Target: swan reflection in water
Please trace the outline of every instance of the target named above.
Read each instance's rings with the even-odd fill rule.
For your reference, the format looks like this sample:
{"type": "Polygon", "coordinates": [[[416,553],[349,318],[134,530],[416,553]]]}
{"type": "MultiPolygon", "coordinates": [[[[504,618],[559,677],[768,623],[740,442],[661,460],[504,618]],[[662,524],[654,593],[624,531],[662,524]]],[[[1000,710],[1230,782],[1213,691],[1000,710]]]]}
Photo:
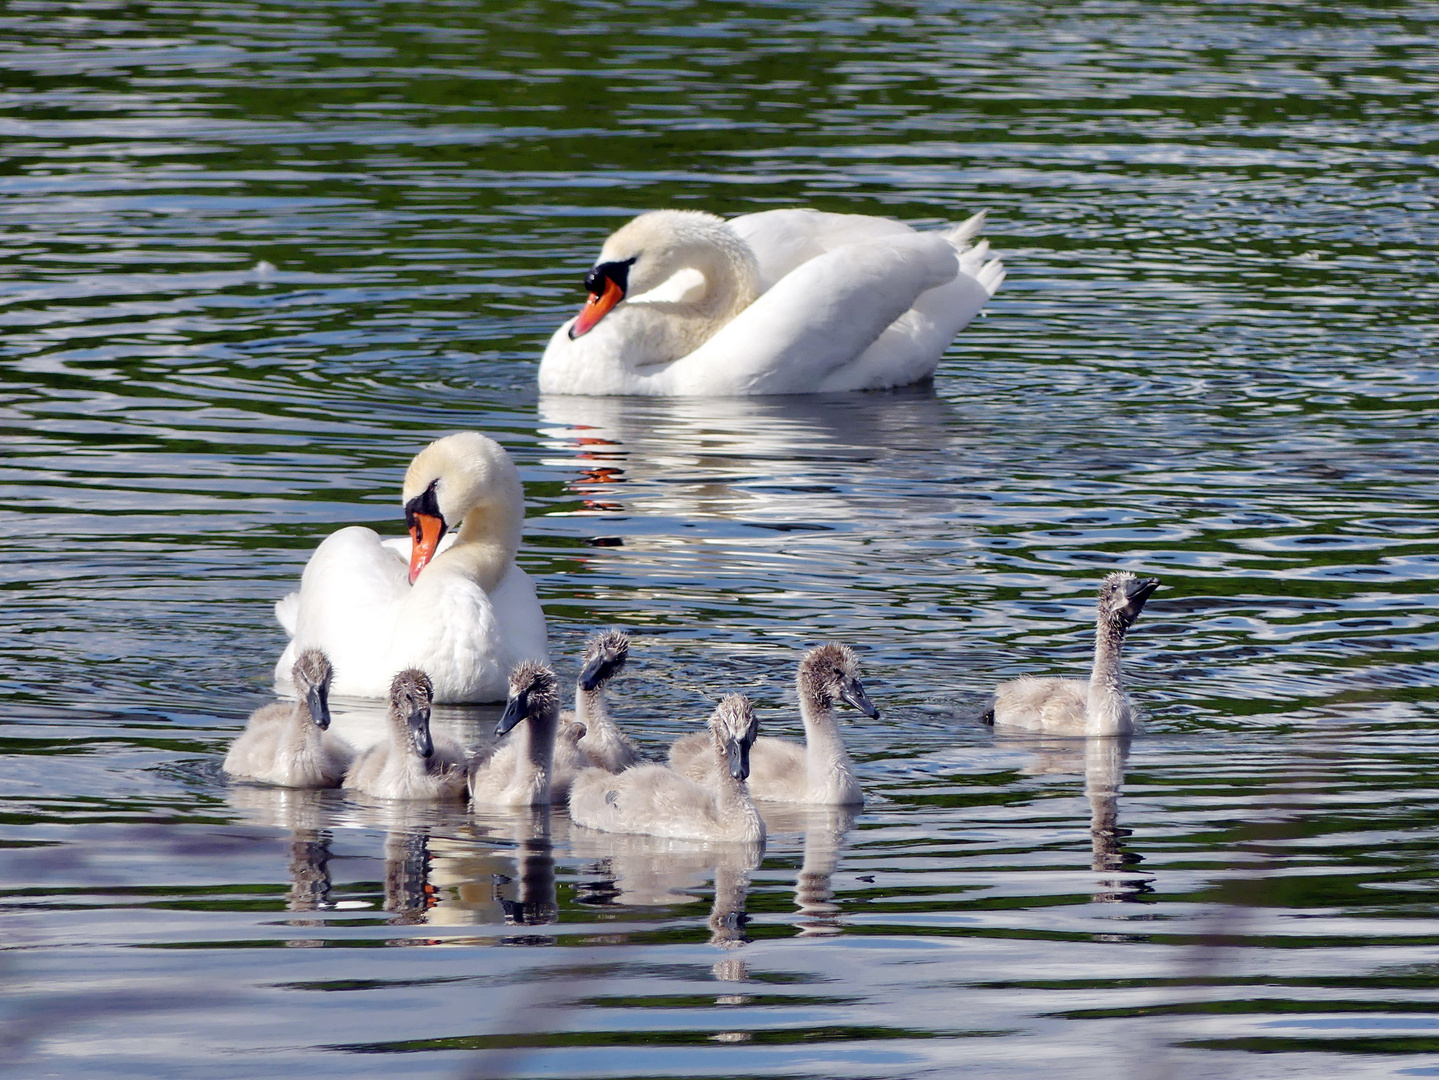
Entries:
{"type": "Polygon", "coordinates": [[[840,906],[835,902],[832,880],[849,831],[853,826],[860,807],[790,805],[761,802],[760,808],[771,833],[802,833],[804,838],[802,862],[795,884],[796,924],[799,937],[826,937],[840,934],[842,927],[840,906]]]}
{"type": "Polygon", "coordinates": [[[1085,792],[1090,808],[1091,869],[1102,876],[1097,880],[1093,900],[1102,903],[1148,902],[1153,891],[1152,875],[1130,869],[1143,862],[1143,856],[1127,849],[1124,842],[1131,832],[1119,825],[1118,804],[1130,749],[1130,736],[1083,738],[1001,737],[995,743],[1026,748],[1034,753],[1034,761],[1024,770],[1033,775],[1056,774],[1082,774],[1085,779],[1085,792]]]}
{"type": "MultiPolygon", "coordinates": [[[[327,827],[333,820],[335,807],[340,804],[335,792],[321,789],[303,789],[237,782],[226,789],[231,803],[248,821],[267,827],[289,831],[289,850],[288,869],[291,883],[284,906],[291,912],[318,912],[335,907],[331,899],[332,882],[329,869],[332,835],[327,827]]],[[[320,927],[325,925],[324,919],[286,919],[286,925],[298,927],[320,927]]],[[[320,941],[293,938],[286,944],[292,947],[318,947],[320,941]]]]}
{"type": "Polygon", "coordinates": [[[544,445],[566,456],[548,463],[581,467],[582,477],[570,484],[589,512],[659,516],[739,518],[782,527],[803,521],[805,528],[852,528],[858,501],[871,511],[898,510],[918,492],[933,492],[930,454],[968,438],[950,405],[935,396],[930,386],[886,393],[769,398],[660,399],[542,396],[537,406],[544,445]],[[882,472],[886,482],[861,484],[864,475],[882,472]]]}

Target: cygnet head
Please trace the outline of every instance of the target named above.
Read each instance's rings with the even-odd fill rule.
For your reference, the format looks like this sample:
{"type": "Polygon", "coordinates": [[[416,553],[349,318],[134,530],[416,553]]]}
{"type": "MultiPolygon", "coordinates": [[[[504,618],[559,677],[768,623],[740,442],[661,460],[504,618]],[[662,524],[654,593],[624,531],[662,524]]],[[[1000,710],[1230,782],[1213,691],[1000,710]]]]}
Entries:
{"type": "Polygon", "coordinates": [[[750,750],[758,735],[758,723],[751,702],[742,694],[735,693],[724,696],[708,722],[716,746],[725,757],[730,775],[738,781],[746,781],[750,770],[750,750]]]}
{"type": "Polygon", "coordinates": [[[402,725],[407,732],[409,745],[415,754],[424,759],[430,758],[434,751],[429,727],[433,690],[430,679],[424,672],[417,669],[406,669],[397,674],[392,681],[390,689],[390,714],[397,727],[402,725]]]}
{"type": "Polygon", "coordinates": [[[320,649],[308,649],[301,652],[292,669],[292,680],[298,696],[305,700],[312,721],[322,730],[327,729],[330,723],[328,695],[333,673],[329,660],[320,649]]]}
{"type": "Polygon", "coordinates": [[[758,270],[752,250],[722,218],[702,211],[662,210],[639,215],[610,236],[584,282],[590,296],[568,333],[572,340],[586,333],[627,296],[639,296],[667,282],[677,271],[692,268],[712,273],[716,260],[741,269],[751,289],[758,270]]]}
{"type": "Polygon", "coordinates": [[[523,720],[557,722],[559,707],[558,684],[552,669],[533,661],[524,661],[513,670],[509,679],[509,697],[503,714],[495,729],[496,738],[506,734],[523,720]]]}
{"type": "Polygon", "coordinates": [[[513,553],[518,550],[523,529],[524,493],[518,471],[507,452],[497,442],[477,432],[460,432],[432,442],[412,460],[405,477],[402,494],[407,525],[413,541],[409,575],[412,584],[435,554],[442,538],[451,529],[460,527],[470,514],[480,514],[488,532],[505,542],[513,553]]]}
{"type": "Polygon", "coordinates": [[[1128,571],[1118,571],[1107,576],[1100,586],[1098,610],[1101,625],[1114,628],[1122,634],[1137,620],[1151,594],[1158,588],[1160,581],[1156,578],[1140,578],[1128,571]]]}
{"type": "Polygon", "coordinates": [[[798,672],[798,683],[801,696],[809,699],[823,708],[831,708],[838,702],[843,702],[872,719],[879,718],[879,711],[867,697],[859,677],[859,662],[853,650],[848,646],[838,643],[828,643],[811,650],[802,660],[798,672]]]}
{"type": "Polygon", "coordinates": [[[578,679],[579,687],[585,691],[592,691],[602,686],[621,672],[627,661],[630,641],[626,634],[617,630],[606,630],[592,637],[587,644],[584,655],[584,664],[578,679]]]}

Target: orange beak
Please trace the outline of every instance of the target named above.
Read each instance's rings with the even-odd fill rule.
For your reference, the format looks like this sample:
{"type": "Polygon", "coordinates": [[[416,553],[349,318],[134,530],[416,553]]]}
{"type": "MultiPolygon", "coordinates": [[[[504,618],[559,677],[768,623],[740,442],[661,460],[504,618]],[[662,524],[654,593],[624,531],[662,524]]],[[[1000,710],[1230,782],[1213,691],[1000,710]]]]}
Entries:
{"type": "Polygon", "coordinates": [[[411,527],[412,547],[409,571],[409,581],[413,585],[420,573],[433,557],[446,528],[443,519],[437,516],[416,512],[412,517],[411,527]]]}
{"type": "Polygon", "coordinates": [[[570,338],[576,338],[588,332],[610,311],[624,298],[625,292],[614,280],[605,277],[603,291],[598,294],[591,294],[571,328],[570,338]]]}

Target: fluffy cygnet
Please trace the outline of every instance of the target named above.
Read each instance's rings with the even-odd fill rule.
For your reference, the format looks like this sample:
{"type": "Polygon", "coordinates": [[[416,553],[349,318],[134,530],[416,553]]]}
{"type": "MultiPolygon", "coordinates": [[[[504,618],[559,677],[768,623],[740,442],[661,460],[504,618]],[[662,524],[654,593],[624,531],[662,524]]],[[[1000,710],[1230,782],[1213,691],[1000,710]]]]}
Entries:
{"type": "Polygon", "coordinates": [[[489,758],[471,770],[470,793],[473,802],[487,805],[510,806],[548,805],[552,798],[553,761],[559,716],[558,684],[555,675],[547,666],[531,661],[524,661],[509,676],[509,699],[495,731],[497,738],[514,730],[514,735],[496,748],[489,758]]]}
{"type": "Polygon", "coordinates": [[[1160,582],[1155,578],[1139,578],[1125,570],[1106,576],[1099,591],[1095,655],[1091,677],[1087,680],[1027,676],[997,686],[992,702],[984,715],[984,722],[1064,735],[1101,736],[1129,734],[1133,729],[1132,707],[1121,680],[1121,646],[1127,632],[1160,582]]]}
{"type": "MultiPolygon", "coordinates": [[[[796,678],[800,713],[806,733],[805,744],[772,737],[759,737],[751,751],[750,794],[756,799],[783,802],[834,805],[863,805],[863,795],[838,728],[835,706],[842,702],[874,719],[880,715],[860,684],[859,662],[852,649],[839,643],[829,643],[810,650],[800,661],[796,678]]],[[[700,780],[706,771],[701,738],[693,734],[676,741],[670,749],[671,766],[693,779],[700,780]]]]}
{"type": "Polygon", "coordinates": [[[330,788],[339,786],[355,752],[339,735],[329,731],[328,695],[333,668],[322,651],[310,649],[301,653],[290,672],[298,697],[294,703],[276,702],[256,710],[228,751],[222,768],[233,777],[296,788],[330,788]]]}
{"type": "Polygon", "coordinates": [[[584,665],[577,682],[573,717],[561,717],[584,725],[585,731],[576,744],[593,765],[611,772],[618,772],[643,760],[639,748],[615,723],[608,713],[606,690],[608,683],[624,669],[628,660],[630,641],[627,635],[618,630],[607,630],[593,636],[587,644],[584,656],[584,665]]]}
{"type": "Polygon", "coordinates": [[[462,748],[449,740],[434,740],[429,729],[433,689],[430,679],[419,669],[405,669],[393,678],[390,689],[388,718],[389,740],[369,748],[354,763],[342,784],[345,789],[380,798],[438,801],[463,798],[466,781],[466,758],[462,748]]]}
{"type": "Polygon", "coordinates": [[[741,694],[731,694],[722,699],[709,721],[709,773],[702,784],[659,764],[641,764],[614,775],[598,768],[584,771],[576,778],[570,794],[570,816],[578,824],[610,832],[635,833],[684,839],[762,844],[766,828],[745,786],[758,727],[750,701],[741,694]]]}

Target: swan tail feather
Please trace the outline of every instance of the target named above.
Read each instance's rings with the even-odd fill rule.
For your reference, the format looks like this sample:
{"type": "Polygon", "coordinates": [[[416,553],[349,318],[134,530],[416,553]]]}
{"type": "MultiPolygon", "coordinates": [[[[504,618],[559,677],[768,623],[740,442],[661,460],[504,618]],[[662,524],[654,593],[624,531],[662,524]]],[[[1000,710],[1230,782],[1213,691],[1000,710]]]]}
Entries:
{"type": "Polygon", "coordinates": [[[987,214],[987,210],[982,210],[961,223],[947,230],[943,234],[950,243],[961,250],[982,230],[987,214]]]}
{"type": "Polygon", "coordinates": [[[298,591],[290,593],[281,599],[275,602],[274,609],[277,620],[290,638],[295,637],[297,630],[300,598],[298,591]]]}

